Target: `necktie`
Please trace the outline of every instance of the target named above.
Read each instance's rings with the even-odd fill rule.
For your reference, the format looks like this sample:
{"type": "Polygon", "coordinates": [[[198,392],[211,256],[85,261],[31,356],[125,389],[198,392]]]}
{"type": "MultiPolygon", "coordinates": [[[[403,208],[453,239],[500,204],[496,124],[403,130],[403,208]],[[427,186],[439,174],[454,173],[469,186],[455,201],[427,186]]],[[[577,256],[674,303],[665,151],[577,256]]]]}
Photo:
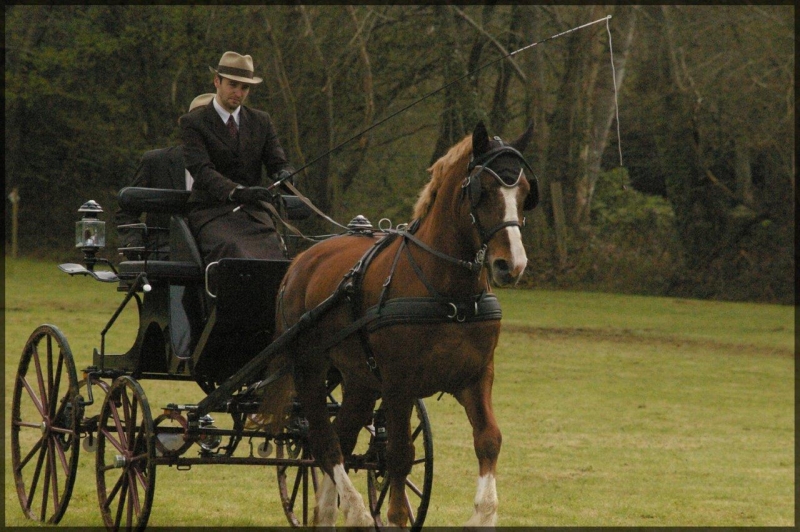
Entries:
{"type": "Polygon", "coordinates": [[[238,128],[235,121],[233,116],[230,114],[227,124],[228,131],[232,139],[238,139],[238,128]]]}

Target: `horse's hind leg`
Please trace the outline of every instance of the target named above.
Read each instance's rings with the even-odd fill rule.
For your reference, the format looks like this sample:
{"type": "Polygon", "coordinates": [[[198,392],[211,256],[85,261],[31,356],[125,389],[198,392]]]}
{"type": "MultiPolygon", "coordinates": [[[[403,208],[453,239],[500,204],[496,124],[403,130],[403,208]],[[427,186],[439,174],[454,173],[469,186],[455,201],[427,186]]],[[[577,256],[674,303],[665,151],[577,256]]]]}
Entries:
{"type": "Polygon", "coordinates": [[[343,395],[341,407],[333,423],[334,428],[339,439],[341,450],[344,456],[349,456],[355,449],[359,435],[364,427],[371,421],[378,395],[372,389],[361,386],[355,383],[348,383],[343,388],[343,395]]]}
{"type": "Polygon", "coordinates": [[[325,371],[302,369],[298,368],[296,386],[303,413],[309,424],[308,442],[315,460],[325,473],[317,498],[317,506],[315,510],[315,524],[319,526],[334,526],[336,519],[336,495],[338,494],[346,526],[368,527],[373,525],[373,520],[365,505],[362,497],[355,488],[346,473],[338,439],[328,417],[327,404],[327,393],[325,385],[325,371]]]}
{"type": "Polygon", "coordinates": [[[474,503],[474,513],[467,523],[467,527],[480,526],[495,526],[497,518],[498,499],[496,489],[496,465],[502,441],[502,437],[493,412],[491,401],[491,391],[494,369],[490,366],[478,382],[456,394],[456,398],[464,407],[473,429],[474,448],[479,462],[479,472],[478,485],[474,503]]]}

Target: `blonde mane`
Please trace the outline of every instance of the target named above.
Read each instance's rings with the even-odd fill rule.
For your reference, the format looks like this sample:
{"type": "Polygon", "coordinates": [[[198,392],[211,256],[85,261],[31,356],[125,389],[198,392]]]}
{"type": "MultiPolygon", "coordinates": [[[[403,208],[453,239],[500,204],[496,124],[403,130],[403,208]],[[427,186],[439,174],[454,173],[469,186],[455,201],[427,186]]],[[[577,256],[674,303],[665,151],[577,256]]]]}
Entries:
{"type": "Polygon", "coordinates": [[[414,208],[413,219],[422,219],[430,210],[438,191],[448,178],[456,172],[465,172],[472,149],[472,135],[468,135],[441,157],[427,170],[431,176],[430,180],[420,193],[414,208]]]}

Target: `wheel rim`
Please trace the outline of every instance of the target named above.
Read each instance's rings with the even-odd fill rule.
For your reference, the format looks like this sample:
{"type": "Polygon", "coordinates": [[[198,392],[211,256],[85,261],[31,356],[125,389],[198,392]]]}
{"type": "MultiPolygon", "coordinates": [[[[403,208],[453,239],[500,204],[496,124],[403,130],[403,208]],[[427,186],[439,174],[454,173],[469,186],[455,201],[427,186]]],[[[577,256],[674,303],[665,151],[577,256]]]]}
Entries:
{"type": "MultiPolygon", "coordinates": [[[[406,481],[405,498],[411,520],[410,524],[412,530],[421,530],[427,513],[429,503],[433,477],[433,447],[431,429],[426,409],[422,400],[418,399],[415,404],[416,425],[412,425],[412,439],[415,449],[415,457],[411,471],[406,481]]],[[[386,519],[387,501],[389,486],[389,477],[385,468],[367,470],[367,485],[370,510],[378,527],[385,527],[386,519]]],[[[374,433],[369,445],[372,447],[374,433]]]]}
{"type": "Polygon", "coordinates": [[[35,330],[25,345],[16,377],[12,401],[11,432],[12,467],[19,498],[23,511],[28,518],[53,524],[58,523],[66,511],[71,495],[77,471],[79,451],[79,418],[78,383],[73,357],[65,337],[55,326],[43,325],[35,330]]]}
{"type": "Polygon", "coordinates": [[[96,469],[98,495],[101,513],[106,527],[113,530],[126,529],[145,529],[152,505],[155,486],[155,451],[153,421],[147,399],[140,385],[133,378],[125,376],[117,379],[110,389],[102,406],[98,423],[96,469]]]}

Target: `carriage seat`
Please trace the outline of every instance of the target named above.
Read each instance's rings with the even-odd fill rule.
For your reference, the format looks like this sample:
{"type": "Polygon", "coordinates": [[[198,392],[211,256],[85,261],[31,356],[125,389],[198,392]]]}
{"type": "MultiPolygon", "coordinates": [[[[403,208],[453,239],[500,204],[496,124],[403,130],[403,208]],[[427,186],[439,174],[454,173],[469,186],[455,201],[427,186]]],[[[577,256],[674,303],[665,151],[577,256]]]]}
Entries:
{"type": "Polygon", "coordinates": [[[133,279],[144,271],[150,280],[162,279],[174,284],[203,281],[204,273],[204,265],[194,237],[189,228],[185,216],[190,192],[182,190],[160,189],[137,187],[125,187],[119,193],[119,203],[122,208],[137,212],[153,212],[171,214],[169,233],[171,260],[145,260],[123,261],[118,266],[120,280],[133,279]]]}
{"type": "Polygon", "coordinates": [[[124,209],[133,212],[163,213],[172,214],[186,214],[188,207],[187,203],[191,192],[186,190],[162,189],[139,187],[126,187],[120,190],[118,197],[119,206],[124,209]]]}

